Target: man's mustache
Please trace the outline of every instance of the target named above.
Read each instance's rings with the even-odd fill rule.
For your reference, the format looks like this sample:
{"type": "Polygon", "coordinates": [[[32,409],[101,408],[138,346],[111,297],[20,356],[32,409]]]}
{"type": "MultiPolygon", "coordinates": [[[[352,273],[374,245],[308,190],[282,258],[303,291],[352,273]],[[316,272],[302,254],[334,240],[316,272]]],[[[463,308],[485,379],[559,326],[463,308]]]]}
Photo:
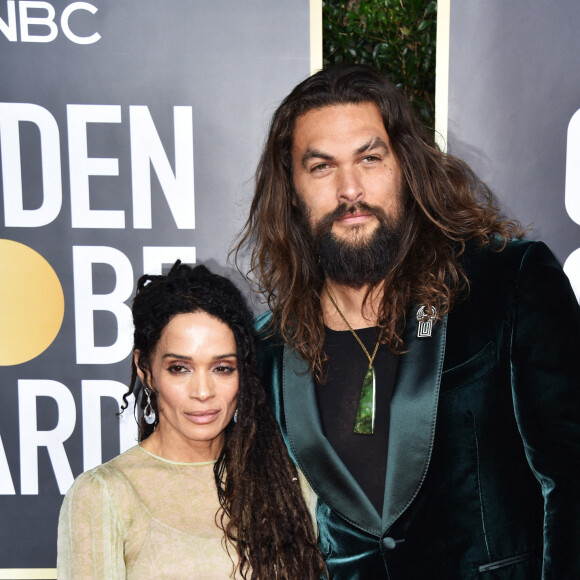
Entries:
{"type": "Polygon", "coordinates": [[[324,216],[316,228],[317,233],[326,233],[332,226],[334,222],[350,214],[359,213],[367,213],[376,216],[381,223],[385,223],[388,221],[384,210],[378,206],[372,206],[365,202],[358,202],[354,204],[349,204],[343,202],[336,207],[333,211],[324,216]]]}

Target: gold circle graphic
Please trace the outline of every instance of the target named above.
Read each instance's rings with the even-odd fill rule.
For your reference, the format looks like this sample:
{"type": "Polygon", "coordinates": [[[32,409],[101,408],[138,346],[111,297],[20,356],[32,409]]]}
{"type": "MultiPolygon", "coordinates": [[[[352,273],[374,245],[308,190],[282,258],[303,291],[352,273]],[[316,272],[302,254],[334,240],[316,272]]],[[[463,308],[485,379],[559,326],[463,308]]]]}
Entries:
{"type": "Polygon", "coordinates": [[[0,239],[0,366],[10,366],[24,363],[36,357],[46,350],[55,339],[60,329],[64,315],[64,296],[61,284],[51,265],[38,253],[26,245],[10,240],[0,239]]]}

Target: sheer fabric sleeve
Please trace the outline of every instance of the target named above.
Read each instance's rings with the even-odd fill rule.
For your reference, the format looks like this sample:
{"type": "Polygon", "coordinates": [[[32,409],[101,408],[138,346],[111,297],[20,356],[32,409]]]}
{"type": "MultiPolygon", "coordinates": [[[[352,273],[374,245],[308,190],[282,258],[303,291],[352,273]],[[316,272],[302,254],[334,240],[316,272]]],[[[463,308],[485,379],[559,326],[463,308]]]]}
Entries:
{"type": "Polygon", "coordinates": [[[57,570],[59,580],[80,579],[120,580],[126,578],[123,550],[123,526],[115,504],[110,494],[108,483],[100,472],[91,471],[79,476],[65,497],[60,513],[58,529],[58,547],[57,570]]]}
{"type": "Polygon", "coordinates": [[[316,510],[318,497],[311,487],[303,473],[303,472],[296,466],[300,488],[312,520],[315,536],[318,537],[318,526],[316,516],[316,510]]]}

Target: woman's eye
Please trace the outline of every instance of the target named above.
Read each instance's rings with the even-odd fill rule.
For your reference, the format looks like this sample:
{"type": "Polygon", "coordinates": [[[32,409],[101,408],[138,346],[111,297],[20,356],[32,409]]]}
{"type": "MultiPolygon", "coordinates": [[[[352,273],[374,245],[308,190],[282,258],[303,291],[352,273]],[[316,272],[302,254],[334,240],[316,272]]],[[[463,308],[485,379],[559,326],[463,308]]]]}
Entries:
{"type": "Polygon", "coordinates": [[[181,365],[173,364],[168,367],[168,371],[172,374],[180,374],[188,371],[189,370],[185,367],[181,365]]]}
{"type": "Polygon", "coordinates": [[[214,371],[220,374],[232,374],[232,373],[236,372],[237,368],[233,366],[229,365],[222,364],[214,368],[214,371]]]}

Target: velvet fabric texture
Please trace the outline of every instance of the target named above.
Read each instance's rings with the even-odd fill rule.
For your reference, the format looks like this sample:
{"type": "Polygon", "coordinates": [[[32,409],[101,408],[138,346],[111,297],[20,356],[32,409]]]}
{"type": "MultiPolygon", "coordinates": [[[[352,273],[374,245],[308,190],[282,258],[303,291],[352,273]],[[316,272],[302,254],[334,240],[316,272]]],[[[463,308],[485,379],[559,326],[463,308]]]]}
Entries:
{"type": "Polygon", "coordinates": [[[469,294],[456,303],[446,320],[436,322],[431,338],[417,338],[416,305],[409,310],[405,335],[406,354],[401,355],[392,402],[388,460],[385,478],[383,514],[378,514],[322,434],[313,381],[306,363],[277,336],[264,333],[272,314],[266,312],[255,320],[260,337],[260,373],[290,452],[318,497],[316,512],[319,529],[319,543],[333,580],[379,579],[398,580],[508,580],[560,580],[580,578],[580,370],[580,307],[560,266],[544,243],[512,240],[502,252],[470,246],[462,259],[471,284],[469,294]]]}

